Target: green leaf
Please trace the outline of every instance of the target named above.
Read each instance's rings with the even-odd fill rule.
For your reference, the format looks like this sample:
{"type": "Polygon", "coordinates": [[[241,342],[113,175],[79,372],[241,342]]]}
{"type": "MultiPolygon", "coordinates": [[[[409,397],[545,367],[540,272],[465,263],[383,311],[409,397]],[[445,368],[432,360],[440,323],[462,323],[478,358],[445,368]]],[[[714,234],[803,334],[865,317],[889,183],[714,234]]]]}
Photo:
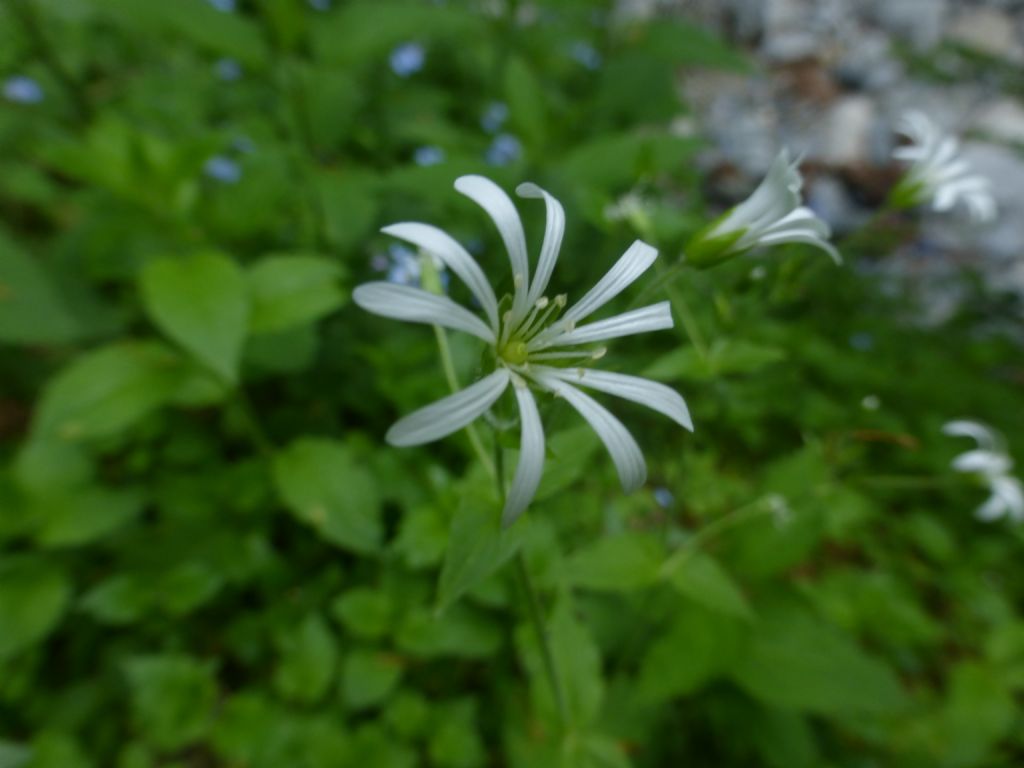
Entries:
{"type": "Polygon", "coordinates": [[[854,640],[817,617],[796,599],[785,597],[759,602],[758,616],[747,643],[730,671],[732,679],[753,696],[769,704],[790,710],[831,715],[882,714],[896,712],[903,706],[905,695],[895,676],[885,664],[863,652],[854,640]]]}
{"type": "Polygon", "coordinates": [[[0,342],[22,344],[48,344],[68,342],[77,336],[76,320],[65,307],[42,267],[20,251],[15,243],[0,232],[0,342]]]}
{"type": "Polygon", "coordinates": [[[217,694],[217,687],[213,672],[213,665],[183,655],[152,655],[132,658],[124,663],[124,670],[129,685],[134,716],[138,727],[156,747],[162,750],[177,750],[202,738],[210,727],[217,694]]]}
{"type": "Polygon", "coordinates": [[[476,723],[476,709],[474,699],[465,699],[434,709],[435,725],[430,734],[428,749],[432,764],[444,768],[473,768],[487,763],[487,754],[476,723]]]}
{"type": "Polygon", "coordinates": [[[37,499],[29,507],[41,523],[35,537],[41,545],[52,547],[80,546],[102,538],[114,530],[122,526],[140,513],[144,500],[143,494],[136,490],[113,490],[97,487],[84,487],[37,499]]]}
{"type": "Polygon", "coordinates": [[[415,610],[406,614],[397,632],[395,641],[398,648],[411,655],[428,658],[447,656],[466,658],[483,658],[494,655],[501,646],[501,633],[496,625],[483,614],[463,602],[451,606],[440,615],[428,610],[415,610]]]}
{"type": "Polygon", "coordinates": [[[513,58],[506,67],[504,82],[506,99],[509,107],[510,120],[514,129],[530,145],[536,147],[543,145],[546,131],[546,122],[543,91],[539,82],[528,65],[521,58],[513,58]]]}
{"type": "Polygon", "coordinates": [[[644,588],[657,581],[663,558],[663,549],[656,537],[647,534],[630,532],[601,538],[569,557],[564,564],[564,577],[573,585],[589,589],[609,591],[631,591],[644,588]]]}
{"type": "Polygon", "coordinates": [[[551,650],[557,672],[560,679],[570,719],[580,727],[593,721],[598,714],[604,695],[604,682],[601,670],[601,660],[599,650],[585,625],[577,619],[572,601],[567,597],[563,597],[557,603],[549,624],[551,650]]]}
{"type": "MultiPolygon", "coordinates": [[[[601,707],[605,688],[601,670],[600,652],[586,626],[576,618],[572,600],[566,595],[559,599],[546,626],[546,632],[554,666],[570,723],[577,728],[583,728],[595,719],[601,707]]],[[[539,708],[556,718],[558,711],[533,626],[521,625],[517,631],[518,645],[530,677],[532,693],[539,708]]]]}
{"type": "Polygon", "coordinates": [[[82,609],[97,621],[105,624],[120,625],[128,624],[139,619],[151,605],[153,601],[152,591],[148,584],[136,577],[122,573],[104,580],[83,595],[80,605],[82,609]]]}
{"type": "Polygon", "coordinates": [[[970,766],[983,764],[991,749],[1009,733],[1019,713],[1012,692],[1007,688],[1005,676],[1000,669],[975,662],[961,662],[953,668],[950,678],[948,697],[942,712],[943,736],[946,743],[944,753],[949,765],[970,766]]]}
{"type": "Polygon", "coordinates": [[[469,590],[478,585],[502,566],[515,554],[521,544],[528,526],[523,521],[507,529],[502,528],[497,500],[493,494],[479,488],[470,487],[465,490],[451,523],[448,546],[439,579],[438,594],[438,609],[444,610],[469,590]]]}
{"type": "Polygon", "coordinates": [[[396,658],[383,653],[357,650],[345,657],[342,670],[342,689],[345,702],[352,710],[360,710],[376,706],[386,699],[397,686],[402,674],[402,669],[396,658]]]}
{"type": "Polygon", "coordinates": [[[379,639],[389,631],[395,610],[391,596],[385,591],[366,588],[356,588],[347,592],[334,601],[331,608],[333,614],[352,634],[367,639],[379,639]]]}
{"type": "Polygon", "coordinates": [[[325,621],[318,615],[313,614],[306,617],[302,623],[281,635],[277,642],[281,655],[273,680],[275,689],[283,698],[296,702],[310,704],[321,700],[328,690],[334,678],[337,656],[336,641],[325,621]]]}
{"type": "Polygon", "coordinates": [[[33,430],[35,438],[56,438],[70,441],[95,439],[114,435],[127,429],[170,400],[187,373],[187,366],[170,348],[155,342],[121,342],[87,353],[74,361],[46,385],[34,419],[33,430]]]}
{"type": "Polygon", "coordinates": [[[71,586],[64,574],[41,560],[19,558],[0,561],[0,661],[11,657],[42,640],[54,630],[65,612],[71,592],[71,586]]]}
{"type": "Polygon", "coordinates": [[[643,699],[655,702],[690,694],[704,686],[709,681],[722,675],[733,662],[738,652],[742,635],[742,625],[730,617],[704,608],[695,604],[681,602],[673,615],[672,622],[667,631],[652,644],[641,662],[637,690],[643,699]]]}
{"type": "Polygon", "coordinates": [[[714,558],[699,552],[694,552],[681,559],[668,575],[669,582],[681,594],[713,610],[740,618],[751,619],[753,614],[746,599],[733,580],[714,558]]]}
{"type": "Polygon", "coordinates": [[[215,252],[200,252],[187,257],[156,259],[147,264],[141,275],[141,289],[145,307],[151,319],[159,328],[227,382],[234,383],[237,379],[239,361],[248,323],[248,293],[244,274],[230,258],[215,252]]]}
{"type": "Polygon", "coordinates": [[[343,272],[339,264],[323,257],[301,254],[268,256],[255,263],[247,273],[252,309],[249,320],[250,332],[264,333],[284,330],[312,322],[340,307],[346,299],[338,284],[343,272]]]}
{"type": "Polygon", "coordinates": [[[340,547],[363,553],[372,553],[378,549],[383,532],[380,517],[380,502],[373,476],[359,464],[346,445],[328,440],[315,438],[300,438],[278,453],[274,459],[273,474],[276,487],[286,507],[300,520],[313,527],[322,538],[340,547]]]}

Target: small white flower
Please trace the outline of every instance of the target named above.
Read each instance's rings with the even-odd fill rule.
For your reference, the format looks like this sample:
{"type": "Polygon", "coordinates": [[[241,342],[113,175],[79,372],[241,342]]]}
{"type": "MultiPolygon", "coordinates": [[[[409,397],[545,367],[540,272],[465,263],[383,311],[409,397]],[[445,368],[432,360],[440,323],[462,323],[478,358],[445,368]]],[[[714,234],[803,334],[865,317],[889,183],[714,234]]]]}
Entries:
{"type": "Polygon", "coordinates": [[[943,425],[943,432],[948,435],[973,438],[979,447],[956,456],[951,465],[957,471],[977,476],[988,486],[991,496],[975,512],[976,516],[983,521],[991,521],[1006,516],[1015,521],[1024,521],[1024,488],[1019,480],[1010,474],[1014,463],[1005,451],[997,434],[990,428],[980,423],[967,420],[956,420],[943,425]]]}
{"type": "Polygon", "coordinates": [[[578,387],[592,389],[645,405],[692,431],[692,421],[681,395],[661,384],[631,375],[582,368],[604,355],[605,348],[579,348],[603,340],[669,328],[674,324],[666,301],[597,321],[583,322],[634,282],[656,260],[656,250],[637,240],[591,290],[568,309],[565,294],[549,298],[545,293],[559,253],[564,230],[564,211],[558,200],[534,184],[521,184],[516,191],[522,197],[544,200],[548,218],[539,260],[531,273],[522,223],[512,201],[496,184],[483,176],[469,175],[456,179],[455,188],[481,206],[495,222],[512,266],[514,292],[499,301],[479,265],[461,245],[441,229],[422,223],[398,223],[382,230],[433,255],[464,282],[483,312],[483,318],[447,298],[414,287],[378,282],[364,284],[354,290],[354,301],[366,311],[401,320],[437,325],[474,335],[489,346],[494,370],[471,385],[397,421],[385,436],[391,445],[408,446],[434,441],[461,429],[488,411],[511,385],[518,405],[521,435],[519,460],[503,513],[503,522],[510,524],[527,508],[540,482],[545,454],[545,438],[532,388],[557,395],[584,416],[608,450],[627,493],[643,485],[647,468],[637,443],[619,420],[578,387]]]}
{"type": "Polygon", "coordinates": [[[894,191],[892,198],[896,204],[916,205],[931,198],[934,211],[949,211],[959,202],[963,202],[973,220],[979,222],[995,219],[996,207],[988,179],[972,171],[970,165],[959,156],[959,145],[956,139],[943,133],[924,113],[912,111],[902,116],[895,129],[910,139],[912,144],[894,149],[893,157],[912,163],[907,175],[894,191]]]}
{"type": "Polygon", "coordinates": [[[828,240],[831,235],[830,227],[810,209],[802,205],[800,192],[803,182],[798,166],[800,162],[791,160],[788,151],[783,149],[776,158],[764,180],[748,198],[696,236],[687,248],[687,260],[698,266],[707,266],[754,248],[789,243],[804,243],[825,250],[838,265],[842,260],[837,250],[828,240]]]}

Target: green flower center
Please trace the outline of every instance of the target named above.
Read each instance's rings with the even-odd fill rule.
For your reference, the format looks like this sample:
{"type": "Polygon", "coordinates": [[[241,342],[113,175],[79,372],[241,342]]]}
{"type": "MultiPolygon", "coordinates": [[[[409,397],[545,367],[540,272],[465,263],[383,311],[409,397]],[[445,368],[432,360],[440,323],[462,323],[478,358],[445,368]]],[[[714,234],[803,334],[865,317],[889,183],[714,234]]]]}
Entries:
{"type": "Polygon", "coordinates": [[[507,363],[511,365],[521,365],[525,364],[528,358],[528,351],[526,342],[518,339],[511,339],[498,349],[498,356],[507,363]]]}

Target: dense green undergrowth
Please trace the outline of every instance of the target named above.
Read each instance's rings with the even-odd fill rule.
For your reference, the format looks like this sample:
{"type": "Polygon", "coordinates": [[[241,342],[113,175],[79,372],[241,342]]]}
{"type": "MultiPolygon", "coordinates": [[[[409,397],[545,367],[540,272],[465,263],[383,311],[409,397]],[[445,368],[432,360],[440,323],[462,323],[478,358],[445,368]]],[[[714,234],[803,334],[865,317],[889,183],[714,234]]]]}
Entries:
{"type": "MultiPolygon", "coordinates": [[[[680,390],[695,416],[692,437],[638,406],[617,410],[644,447],[650,475],[644,490],[624,497],[600,443],[560,401],[542,400],[550,450],[540,495],[519,524],[499,532],[499,501],[462,435],[425,448],[393,449],[382,438],[393,419],[447,392],[431,331],[367,316],[348,302],[352,286],[374,276],[373,256],[388,253],[379,226],[404,219],[434,222],[473,247],[488,275],[508,288],[505,254],[489,223],[451,188],[456,175],[484,172],[508,189],[533,179],[563,200],[568,227],[556,281],[578,296],[639,236],[607,209],[634,188],[654,202],[644,233],[669,261],[712,216],[694,157],[703,141],[666,128],[681,113],[674,77],[685,66],[754,71],[745,57],[685,22],[615,23],[604,3],[337,2],[322,12],[298,0],[243,2],[231,13],[199,0],[11,0],[0,8],[0,71],[33,77],[44,98],[0,110],[0,768],[523,766],[1009,767],[1023,762],[1024,625],[1021,529],[972,517],[985,492],[948,468],[964,444],[941,433],[943,422],[966,417],[993,423],[1024,456],[1019,306],[976,290],[951,322],[924,330],[912,323],[914,298],[882,291],[869,266],[888,255],[869,237],[858,238],[840,269],[806,248],[777,249],[758,262],[745,257],[674,282],[700,334],[693,340],[680,328],[614,344],[606,367],[648,375],[680,390]],[[560,717],[510,558],[522,551],[539,594],[566,714],[560,717]],[[401,75],[395,49],[420,45],[421,66],[401,75]]],[[[465,384],[477,374],[479,349],[452,335],[457,373],[465,384]]],[[[542,208],[522,206],[533,251],[539,246],[542,208]]]]}

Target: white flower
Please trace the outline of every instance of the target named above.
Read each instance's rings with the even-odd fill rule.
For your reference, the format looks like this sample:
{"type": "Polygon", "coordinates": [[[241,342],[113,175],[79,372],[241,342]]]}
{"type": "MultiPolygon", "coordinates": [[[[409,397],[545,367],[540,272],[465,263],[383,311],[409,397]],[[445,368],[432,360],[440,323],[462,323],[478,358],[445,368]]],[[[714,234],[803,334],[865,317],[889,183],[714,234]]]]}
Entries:
{"type": "Polygon", "coordinates": [[[519,185],[519,196],[544,200],[548,219],[539,259],[531,273],[522,223],[512,201],[493,181],[472,174],[455,180],[455,188],[481,206],[491,216],[505,245],[512,268],[514,292],[499,301],[479,265],[459,243],[442,230],[423,223],[398,223],[382,230],[435,256],[465,284],[483,312],[483,318],[449,299],[414,287],[378,282],[364,284],[355,289],[354,301],[367,311],[396,319],[436,325],[472,334],[490,346],[494,370],[476,382],[397,421],[385,437],[394,446],[410,446],[434,441],[461,429],[485,413],[511,385],[518,405],[521,435],[519,460],[502,515],[508,525],[529,506],[541,479],[546,443],[532,388],[559,396],[582,415],[608,449],[625,491],[637,489],[646,479],[646,465],[637,443],[619,420],[578,387],[611,394],[652,408],[692,431],[692,423],[686,404],[678,393],[659,383],[634,376],[582,367],[603,356],[605,348],[579,348],[603,340],[669,328],[674,324],[666,301],[593,322],[583,322],[634,282],[656,260],[656,250],[637,240],[592,289],[568,309],[565,294],[549,298],[545,293],[559,253],[564,230],[564,211],[558,200],[532,183],[519,185]]]}
{"type": "Polygon", "coordinates": [[[830,227],[811,210],[801,204],[802,177],[798,169],[799,161],[792,161],[787,150],[783,149],[776,158],[765,178],[749,198],[733,208],[704,231],[695,236],[687,248],[686,260],[697,266],[709,266],[732,256],[760,246],[769,246],[787,243],[805,243],[826,251],[837,264],[842,262],[838,250],[827,240],[831,235],[830,227]]]}
{"type": "Polygon", "coordinates": [[[988,487],[991,495],[976,511],[976,515],[980,520],[991,521],[1006,516],[1016,521],[1024,521],[1024,488],[1019,480],[1010,474],[1014,462],[1001,446],[1001,442],[994,431],[981,423],[965,420],[956,420],[944,425],[943,430],[946,435],[970,437],[975,440],[979,447],[956,456],[951,465],[957,471],[979,476],[988,487]]]}
{"type": "Polygon", "coordinates": [[[959,156],[959,145],[955,138],[943,134],[924,113],[911,111],[902,116],[895,129],[910,139],[912,144],[894,149],[893,157],[912,163],[907,175],[893,192],[893,202],[915,205],[932,197],[934,211],[948,211],[962,200],[973,220],[980,222],[992,220],[997,213],[988,178],[972,172],[969,164],[959,156]]]}

